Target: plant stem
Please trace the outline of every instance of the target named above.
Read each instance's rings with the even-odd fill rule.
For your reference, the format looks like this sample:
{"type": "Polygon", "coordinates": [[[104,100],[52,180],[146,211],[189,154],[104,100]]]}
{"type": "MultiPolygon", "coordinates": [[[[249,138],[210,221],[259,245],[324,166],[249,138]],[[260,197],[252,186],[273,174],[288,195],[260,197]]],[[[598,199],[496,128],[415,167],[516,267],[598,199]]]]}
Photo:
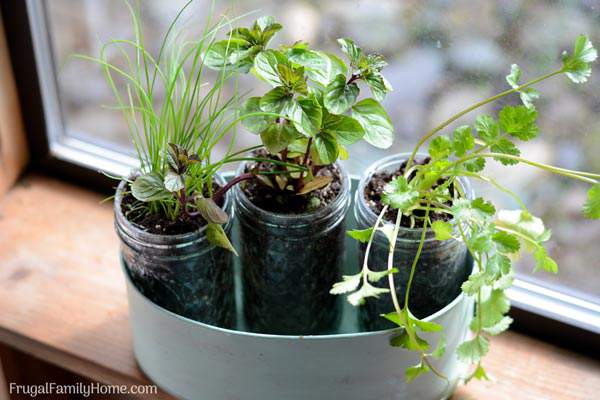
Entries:
{"type": "Polygon", "coordinates": [[[230,189],[235,185],[243,181],[255,178],[255,174],[250,172],[251,173],[245,173],[238,176],[234,178],[216,192],[214,194],[212,198],[215,203],[219,204],[226,192],[230,189]]]}
{"type": "Polygon", "coordinates": [[[393,260],[395,247],[401,221],[402,213],[399,209],[398,211],[392,236],[390,240],[388,256],[387,268],[390,273],[388,275],[388,280],[393,304],[396,311],[400,316],[401,312],[401,308],[397,296],[393,274],[391,272],[393,268],[393,260]]]}
{"type": "Polygon", "coordinates": [[[456,114],[431,130],[418,141],[410,156],[405,169],[408,170],[412,165],[417,152],[422,145],[430,138],[456,120],[462,116],[484,105],[508,95],[519,91],[553,76],[563,73],[564,71],[562,68],[555,71],[544,75],[515,88],[510,89],[475,104],[456,114]]]}
{"type": "Polygon", "coordinates": [[[362,271],[363,277],[363,284],[368,284],[368,258],[370,254],[370,251],[374,237],[388,208],[388,205],[385,205],[378,216],[373,229],[369,238],[365,252],[365,256],[363,262],[362,271]]]}
{"type": "Polygon", "coordinates": [[[405,296],[404,308],[408,308],[408,303],[410,291],[416,268],[419,259],[423,248],[427,229],[430,206],[429,202],[426,209],[424,220],[423,224],[424,224],[419,244],[418,248],[412,263],[411,270],[407,284],[405,296]]]}
{"type": "MultiPolygon", "coordinates": [[[[302,166],[307,167],[308,165],[310,153],[310,148],[312,144],[313,139],[311,136],[308,141],[307,146],[302,162],[302,166]]],[[[301,172],[298,180],[296,183],[296,192],[300,191],[304,185],[304,172],[301,172]]]]}

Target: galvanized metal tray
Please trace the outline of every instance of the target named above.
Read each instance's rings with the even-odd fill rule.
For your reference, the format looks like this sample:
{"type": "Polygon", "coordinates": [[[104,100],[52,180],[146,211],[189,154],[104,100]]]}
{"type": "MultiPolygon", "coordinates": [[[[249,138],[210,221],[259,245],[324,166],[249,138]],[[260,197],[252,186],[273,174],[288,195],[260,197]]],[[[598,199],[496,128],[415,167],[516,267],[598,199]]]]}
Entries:
{"type": "MultiPolygon", "coordinates": [[[[466,367],[457,361],[454,350],[467,336],[473,308],[472,300],[461,294],[447,306],[425,319],[441,324],[444,328],[447,345],[446,354],[434,364],[450,378],[447,382],[431,374],[424,375],[407,385],[403,369],[418,362],[418,355],[389,346],[389,338],[398,331],[359,332],[357,310],[342,299],[342,320],[338,332],[331,335],[305,336],[285,336],[250,333],[246,331],[242,312],[243,302],[240,279],[240,267],[236,259],[235,272],[236,276],[237,326],[235,330],[208,325],[182,317],[160,307],[142,295],[133,284],[124,267],[135,356],[145,374],[167,392],[184,399],[218,400],[357,400],[442,399],[450,396],[466,367]]],[[[344,267],[347,274],[358,272],[356,242],[347,238],[344,267]]],[[[346,217],[347,228],[351,229],[355,223],[351,210],[346,217]]],[[[425,334],[425,338],[435,345],[439,335],[425,334]]],[[[358,180],[353,179],[353,189],[358,180]]]]}

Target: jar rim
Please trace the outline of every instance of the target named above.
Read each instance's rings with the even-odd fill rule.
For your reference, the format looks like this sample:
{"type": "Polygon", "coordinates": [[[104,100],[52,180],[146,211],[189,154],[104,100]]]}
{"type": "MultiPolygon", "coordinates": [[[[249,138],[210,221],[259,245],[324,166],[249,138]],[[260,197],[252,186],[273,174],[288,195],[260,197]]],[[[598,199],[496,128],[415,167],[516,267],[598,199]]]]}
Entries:
{"type": "MultiPolygon", "coordinates": [[[[320,220],[328,217],[337,210],[344,209],[344,206],[350,202],[350,181],[348,173],[337,161],[334,165],[339,169],[341,180],[341,188],[335,199],[324,207],[312,212],[306,212],[298,214],[287,214],[274,212],[263,209],[252,202],[244,192],[240,185],[235,186],[234,191],[237,207],[241,207],[246,208],[247,212],[257,214],[261,216],[263,220],[273,221],[276,225],[280,223],[287,225],[292,221],[305,221],[312,224],[320,220]]],[[[247,160],[241,163],[236,171],[236,175],[243,173],[248,162],[247,160]]]]}
{"type": "MultiPolygon", "coordinates": [[[[126,235],[128,239],[133,240],[141,244],[157,246],[163,245],[168,246],[178,245],[185,246],[199,243],[206,240],[206,232],[207,226],[205,225],[194,231],[178,234],[158,234],[149,232],[144,230],[137,225],[126,218],[121,209],[121,203],[128,180],[122,179],[119,184],[116,191],[113,206],[115,217],[115,224],[117,231],[120,235],[126,235]]],[[[234,212],[230,193],[225,193],[223,207],[229,216],[229,220],[226,225],[226,230],[232,223],[234,216],[234,212]]],[[[218,172],[213,178],[221,185],[225,185],[226,181],[218,172]]],[[[138,170],[133,170],[129,176],[133,176],[138,170]]]]}

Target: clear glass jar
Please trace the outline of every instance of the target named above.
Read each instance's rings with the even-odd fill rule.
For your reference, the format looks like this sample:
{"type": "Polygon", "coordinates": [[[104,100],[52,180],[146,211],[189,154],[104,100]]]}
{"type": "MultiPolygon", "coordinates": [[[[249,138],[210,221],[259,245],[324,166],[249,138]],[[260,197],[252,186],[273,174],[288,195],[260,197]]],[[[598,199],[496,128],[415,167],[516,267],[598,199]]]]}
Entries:
{"type": "MultiPolygon", "coordinates": [[[[239,236],[244,302],[244,311],[248,329],[253,332],[277,334],[310,335],[334,332],[339,322],[341,309],[338,297],[329,293],[332,285],[340,279],[344,252],[345,230],[345,216],[350,204],[350,182],[347,174],[340,166],[342,189],[332,203],[316,211],[302,214],[280,214],[263,210],[251,202],[238,184],[234,190],[236,212],[239,224],[239,236]]],[[[238,175],[244,172],[246,165],[241,165],[237,172],[238,175]]]]}
{"type": "MultiPolygon", "coordinates": [[[[423,318],[443,308],[460,294],[462,283],[467,279],[471,269],[466,246],[463,242],[454,239],[443,241],[436,240],[432,230],[428,229],[422,251],[414,275],[409,302],[409,307],[413,314],[419,318],[423,318]]],[[[396,171],[400,164],[408,159],[411,153],[401,153],[384,158],[370,166],[361,177],[355,194],[354,213],[358,230],[374,226],[377,216],[367,203],[364,196],[365,187],[376,172],[386,171],[391,173],[396,171]]],[[[411,268],[422,234],[422,228],[400,228],[394,251],[394,267],[400,271],[394,275],[396,291],[402,305],[405,295],[406,287],[411,268]]],[[[361,328],[369,331],[386,329],[395,327],[379,315],[394,311],[390,295],[383,295],[378,299],[368,299],[359,311],[361,328]]],[[[368,263],[370,270],[381,271],[387,268],[389,242],[382,232],[377,232],[372,245],[368,263]]],[[[473,192],[467,179],[459,178],[458,181],[467,197],[472,198],[473,192]]],[[[366,248],[366,244],[359,244],[359,266],[363,264],[366,248]]],[[[376,286],[387,288],[388,279],[382,279],[376,286]]],[[[418,158],[428,157],[424,154],[418,154],[418,158]]]]}
{"type": "MultiPolygon", "coordinates": [[[[194,232],[175,235],[164,235],[148,233],[129,221],[121,212],[121,200],[127,183],[123,180],[118,187],[114,201],[115,227],[121,242],[121,257],[133,282],[140,292],[156,304],[170,311],[185,317],[205,323],[221,327],[232,328],[235,321],[235,300],[232,255],[229,251],[213,245],[206,240],[206,226],[194,232]]],[[[224,209],[231,218],[223,228],[229,236],[233,223],[233,211],[231,195],[225,195],[224,209]]],[[[222,186],[224,182],[220,176],[216,179],[222,186]]]]}

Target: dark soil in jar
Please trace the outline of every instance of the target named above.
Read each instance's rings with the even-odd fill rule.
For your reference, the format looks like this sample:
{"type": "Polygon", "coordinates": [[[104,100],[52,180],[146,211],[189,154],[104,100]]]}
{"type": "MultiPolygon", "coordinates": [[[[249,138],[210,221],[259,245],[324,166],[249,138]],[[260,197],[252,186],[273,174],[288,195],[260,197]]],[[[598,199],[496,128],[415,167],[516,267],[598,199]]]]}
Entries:
{"type": "MultiPolygon", "coordinates": [[[[385,205],[382,200],[382,195],[387,184],[394,179],[404,174],[407,161],[405,161],[393,172],[381,171],[375,172],[365,187],[364,192],[364,197],[371,210],[378,216],[385,205]]],[[[446,221],[451,220],[451,215],[444,213],[430,212],[429,216],[432,223],[439,220],[446,221]]],[[[389,208],[385,214],[384,219],[390,222],[395,223],[398,211],[397,209],[389,208]]],[[[422,159],[416,159],[412,165],[424,165],[430,162],[430,157],[422,159]]],[[[411,221],[408,217],[401,220],[401,226],[406,227],[410,227],[411,221]]],[[[424,217],[426,211],[422,210],[416,210],[412,213],[418,217],[424,217]]],[[[416,219],[416,224],[413,228],[422,228],[423,224],[422,219],[416,219]]],[[[434,188],[444,183],[444,180],[439,180],[434,188]]],[[[451,194],[455,189],[453,183],[450,187],[451,194]]],[[[409,181],[415,176],[414,171],[409,177],[409,181]]],[[[445,203],[451,207],[451,203],[445,203]]]]}
{"type": "MultiPolygon", "coordinates": [[[[269,186],[256,179],[252,179],[242,182],[241,186],[244,192],[250,201],[258,207],[266,211],[282,214],[302,214],[308,212],[313,212],[325,207],[333,202],[339,194],[342,188],[342,180],[341,173],[337,165],[330,165],[326,166],[311,166],[313,175],[316,176],[328,176],[332,177],[332,182],[320,189],[315,190],[306,195],[297,195],[294,191],[285,189],[281,190],[276,184],[274,188],[269,186]]],[[[271,162],[265,161],[261,162],[252,162],[247,165],[245,172],[256,170],[264,172],[277,172],[281,167],[271,162]]],[[[268,158],[280,160],[269,154],[264,150],[259,150],[253,153],[253,157],[268,158]]],[[[296,180],[290,179],[290,185],[294,184],[296,180]]]]}
{"type": "MultiPolygon", "coordinates": [[[[188,233],[196,231],[205,226],[206,222],[201,216],[193,217],[186,216],[180,213],[176,220],[172,220],[162,213],[150,213],[145,203],[138,200],[129,192],[125,192],[121,202],[121,211],[126,218],[138,228],[149,233],[164,235],[175,235],[188,233]]],[[[214,181],[211,192],[215,193],[221,186],[214,181]]],[[[218,204],[221,208],[225,200],[221,199],[218,204]]],[[[205,190],[203,195],[208,196],[208,191],[205,190]]]]}

